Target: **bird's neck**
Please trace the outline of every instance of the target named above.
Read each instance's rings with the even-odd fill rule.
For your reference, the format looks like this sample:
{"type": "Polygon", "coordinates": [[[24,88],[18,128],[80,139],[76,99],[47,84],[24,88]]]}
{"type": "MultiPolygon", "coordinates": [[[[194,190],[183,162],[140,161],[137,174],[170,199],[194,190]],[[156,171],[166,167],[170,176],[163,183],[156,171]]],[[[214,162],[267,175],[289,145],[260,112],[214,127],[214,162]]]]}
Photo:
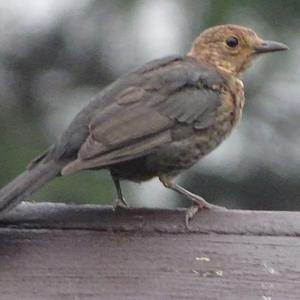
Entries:
{"type": "Polygon", "coordinates": [[[197,48],[193,47],[187,55],[194,58],[197,62],[209,64],[214,66],[221,71],[226,73],[229,75],[239,78],[241,74],[240,74],[242,70],[235,65],[231,63],[231,62],[220,58],[217,51],[204,51],[207,49],[202,49],[202,51],[197,51],[197,48]]]}

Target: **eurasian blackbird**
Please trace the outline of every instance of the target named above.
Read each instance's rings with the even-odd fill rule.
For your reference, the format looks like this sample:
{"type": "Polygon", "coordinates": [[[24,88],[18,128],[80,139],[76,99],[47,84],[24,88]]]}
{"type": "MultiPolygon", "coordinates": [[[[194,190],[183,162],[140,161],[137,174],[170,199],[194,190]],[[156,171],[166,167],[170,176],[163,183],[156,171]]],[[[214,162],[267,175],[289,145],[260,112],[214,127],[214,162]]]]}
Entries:
{"type": "Polygon", "coordinates": [[[81,170],[92,169],[109,169],[116,187],[119,202],[127,205],[121,191],[119,179],[141,182],[157,176],[165,187],[184,195],[194,203],[194,208],[187,210],[186,221],[200,208],[209,208],[214,207],[199,196],[188,191],[171,181],[172,177],[194,165],[197,161],[217,147],[230,133],[240,118],[244,103],[244,88],[240,76],[254,58],[264,53],[287,50],[287,46],[278,42],[262,40],[250,29],[235,25],[220,25],[206,30],[199,35],[187,55],[175,55],[152,61],[132,72],[123,76],[100,92],[85,108],[80,111],[57,142],[32,162],[25,171],[0,190],[0,211],[4,212],[15,206],[56,176],[69,175],[81,170]]]}

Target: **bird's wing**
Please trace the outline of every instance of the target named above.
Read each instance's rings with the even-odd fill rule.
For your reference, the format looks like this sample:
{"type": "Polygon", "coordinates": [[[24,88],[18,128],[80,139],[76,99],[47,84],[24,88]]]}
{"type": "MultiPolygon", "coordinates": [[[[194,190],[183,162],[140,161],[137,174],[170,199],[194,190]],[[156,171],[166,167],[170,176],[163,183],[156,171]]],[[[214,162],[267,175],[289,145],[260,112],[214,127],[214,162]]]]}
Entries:
{"type": "Polygon", "coordinates": [[[158,147],[171,141],[172,128],[174,124],[183,123],[202,129],[211,125],[214,120],[214,111],[220,100],[219,90],[223,84],[223,78],[214,70],[204,65],[200,65],[190,58],[180,58],[157,61],[142,68],[129,75],[135,77],[130,86],[123,87],[115,97],[114,101],[103,110],[96,113],[89,125],[89,135],[78,154],[78,158],[72,162],[63,170],[63,174],[69,174],[81,169],[97,168],[132,159],[146,155],[152,152],[158,147]]]}

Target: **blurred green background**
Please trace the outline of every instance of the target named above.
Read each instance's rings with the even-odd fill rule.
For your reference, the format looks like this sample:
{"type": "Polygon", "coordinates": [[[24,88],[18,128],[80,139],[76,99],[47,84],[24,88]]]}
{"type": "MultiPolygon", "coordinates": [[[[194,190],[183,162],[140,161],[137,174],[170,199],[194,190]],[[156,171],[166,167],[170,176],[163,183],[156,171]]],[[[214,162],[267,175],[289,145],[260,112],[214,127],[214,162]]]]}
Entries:
{"type": "MultiPolygon", "coordinates": [[[[0,187],[24,169],[28,162],[55,141],[76,113],[102,88],[123,74],[152,59],[175,53],[185,53],[189,48],[193,39],[205,28],[222,23],[234,23],[251,27],[263,37],[280,41],[289,45],[291,51],[267,56],[260,59],[244,76],[247,101],[243,119],[234,133],[224,144],[192,169],[180,176],[177,180],[192,191],[201,194],[210,202],[221,203],[229,207],[257,209],[299,210],[300,146],[300,40],[299,29],[300,1],[293,0],[251,1],[141,0],[103,0],[99,1],[85,0],[29,0],[23,1],[12,0],[0,2],[0,187]]],[[[106,172],[87,172],[55,180],[32,197],[32,201],[51,201],[85,203],[111,203],[115,193],[111,179],[106,172]]],[[[163,189],[157,180],[140,185],[129,183],[123,184],[127,200],[134,206],[164,206],[186,205],[185,201],[172,192],[163,189]]]]}

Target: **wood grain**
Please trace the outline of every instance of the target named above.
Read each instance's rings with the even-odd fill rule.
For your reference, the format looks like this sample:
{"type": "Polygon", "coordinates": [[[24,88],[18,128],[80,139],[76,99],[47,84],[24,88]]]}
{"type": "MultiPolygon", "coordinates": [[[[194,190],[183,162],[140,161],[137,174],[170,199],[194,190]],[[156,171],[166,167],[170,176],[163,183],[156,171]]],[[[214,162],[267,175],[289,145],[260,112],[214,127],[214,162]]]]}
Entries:
{"type": "Polygon", "coordinates": [[[186,232],[183,223],[184,210],[153,210],[141,209],[123,210],[113,213],[109,207],[56,205],[50,204],[24,204],[16,210],[0,220],[0,300],[32,299],[181,299],[198,299],[202,300],[221,299],[257,299],[268,300],[299,299],[300,291],[300,212],[251,212],[247,211],[203,212],[197,215],[192,224],[192,232],[186,232]]]}

